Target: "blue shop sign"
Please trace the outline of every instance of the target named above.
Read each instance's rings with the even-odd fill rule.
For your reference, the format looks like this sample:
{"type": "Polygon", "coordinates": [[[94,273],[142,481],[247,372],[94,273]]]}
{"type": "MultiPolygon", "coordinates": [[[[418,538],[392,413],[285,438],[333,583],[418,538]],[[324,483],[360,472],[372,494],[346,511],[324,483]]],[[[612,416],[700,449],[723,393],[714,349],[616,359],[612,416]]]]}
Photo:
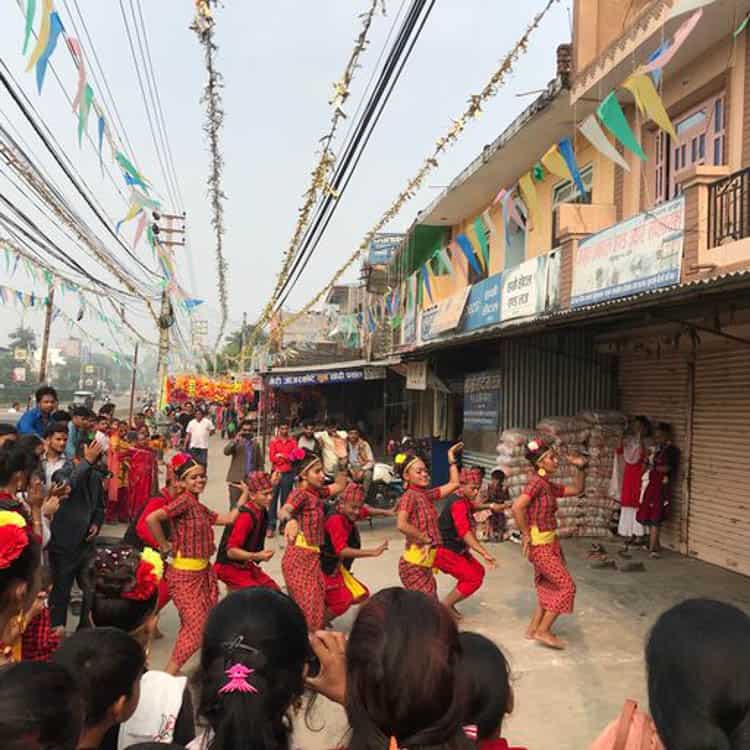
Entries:
{"type": "Polygon", "coordinates": [[[466,393],[464,399],[464,412],[463,427],[464,431],[473,431],[490,432],[498,430],[500,399],[500,391],[494,390],[492,391],[466,393]]]}
{"type": "Polygon", "coordinates": [[[469,331],[499,323],[501,318],[501,301],[502,273],[498,273],[472,286],[465,310],[462,330],[469,331]]]}

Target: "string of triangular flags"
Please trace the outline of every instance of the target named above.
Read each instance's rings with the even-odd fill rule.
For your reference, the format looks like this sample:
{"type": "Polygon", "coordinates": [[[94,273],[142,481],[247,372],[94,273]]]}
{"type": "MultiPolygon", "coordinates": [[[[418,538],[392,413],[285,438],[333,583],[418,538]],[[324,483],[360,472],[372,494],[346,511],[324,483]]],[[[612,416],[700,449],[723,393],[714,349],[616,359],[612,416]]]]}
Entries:
{"type": "Polygon", "coordinates": [[[146,227],[148,210],[157,210],[160,206],[160,202],[148,196],[151,186],[149,181],[134,165],[125,153],[124,147],[117,143],[102,108],[88,79],[83,51],[80,41],[68,34],[52,0],[43,0],[38,12],[38,0],[26,0],[24,34],[22,53],[25,57],[29,51],[37,15],[39,16],[36,41],[28,56],[27,73],[34,69],[38,93],[42,93],[49,63],[58,46],[61,37],[69,49],[78,72],[76,93],[73,99],[73,111],[77,113],[77,131],[79,148],[84,134],[88,132],[91,111],[95,113],[97,144],[100,167],[103,172],[103,148],[105,141],[110,149],[112,161],[116,163],[126,185],[130,190],[129,208],[124,218],[115,224],[118,233],[121,225],[140,216],[132,247],[138,244],[146,227]]]}

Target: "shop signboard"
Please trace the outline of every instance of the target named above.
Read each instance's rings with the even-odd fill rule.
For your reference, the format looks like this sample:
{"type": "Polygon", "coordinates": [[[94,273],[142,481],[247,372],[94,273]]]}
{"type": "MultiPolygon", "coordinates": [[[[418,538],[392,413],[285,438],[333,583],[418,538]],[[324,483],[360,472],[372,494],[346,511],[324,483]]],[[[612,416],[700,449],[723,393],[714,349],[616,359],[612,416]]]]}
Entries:
{"type": "Polygon", "coordinates": [[[439,310],[437,305],[435,305],[422,311],[420,318],[420,342],[424,343],[439,337],[438,334],[433,330],[437,319],[439,310]]]}
{"type": "Polygon", "coordinates": [[[405,388],[409,390],[416,390],[425,391],[427,388],[427,361],[415,361],[407,363],[406,380],[405,388]]]}
{"type": "Polygon", "coordinates": [[[620,298],[678,283],[680,278],[685,218],[684,196],[675,199],[593,235],[578,246],[574,260],[571,307],[579,307],[620,298]]]}
{"type": "Polygon", "coordinates": [[[464,431],[497,431],[498,427],[500,399],[500,392],[495,390],[466,393],[464,399],[464,414],[463,427],[464,431]]]}
{"type": "Polygon", "coordinates": [[[366,366],[363,368],[364,376],[364,380],[368,381],[375,380],[380,380],[385,379],[386,375],[386,368],[382,366],[366,366]]]}
{"type": "Polygon", "coordinates": [[[408,310],[404,316],[402,327],[402,348],[412,348],[416,345],[417,323],[417,316],[416,305],[413,305],[411,310],[408,310]]]}
{"type": "Polygon", "coordinates": [[[391,260],[404,238],[404,235],[400,233],[380,233],[375,235],[369,244],[367,261],[369,265],[387,265],[391,260]]]}
{"type": "Polygon", "coordinates": [[[364,380],[364,373],[363,369],[354,369],[350,370],[335,370],[301,373],[287,373],[268,376],[268,384],[270,387],[293,386],[311,386],[333,384],[342,384],[354,382],[358,382],[364,380]]]}
{"type": "Polygon", "coordinates": [[[486,279],[471,286],[466,307],[466,312],[462,326],[462,331],[469,331],[500,323],[501,305],[502,273],[498,273],[486,279]]]}
{"type": "Polygon", "coordinates": [[[524,317],[533,317],[539,315],[546,309],[547,297],[547,276],[548,256],[543,255],[529,260],[503,272],[501,300],[501,321],[524,317]]]}

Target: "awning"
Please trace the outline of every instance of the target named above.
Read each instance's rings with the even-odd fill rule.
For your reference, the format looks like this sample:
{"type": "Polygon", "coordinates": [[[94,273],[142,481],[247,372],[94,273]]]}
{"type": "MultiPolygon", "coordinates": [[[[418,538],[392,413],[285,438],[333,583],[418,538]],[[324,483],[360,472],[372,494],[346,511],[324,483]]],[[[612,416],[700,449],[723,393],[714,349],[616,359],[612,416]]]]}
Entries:
{"type": "Polygon", "coordinates": [[[323,385],[344,384],[385,379],[387,368],[400,364],[400,358],[395,357],[389,359],[373,361],[365,360],[355,360],[317,366],[313,365],[290,367],[276,368],[263,374],[264,380],[267,386],[272,388],[285,387],[307,387],[323,385]]]}

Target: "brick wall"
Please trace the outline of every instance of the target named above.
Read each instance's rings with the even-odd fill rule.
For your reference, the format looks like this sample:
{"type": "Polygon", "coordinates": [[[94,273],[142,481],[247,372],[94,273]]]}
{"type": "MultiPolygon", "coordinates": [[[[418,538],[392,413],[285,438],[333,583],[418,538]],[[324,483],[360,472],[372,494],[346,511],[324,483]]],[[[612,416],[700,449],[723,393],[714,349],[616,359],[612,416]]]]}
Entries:
{"type": "Polygon", "coordinates": [[[573,238],[567,238],[562,243],[560,247],[561,256],[560,267],[560,300],[561,310],[569,309],[571,297],[573,276],[573,263],[574,249],[577,243],[573,238]]]}

